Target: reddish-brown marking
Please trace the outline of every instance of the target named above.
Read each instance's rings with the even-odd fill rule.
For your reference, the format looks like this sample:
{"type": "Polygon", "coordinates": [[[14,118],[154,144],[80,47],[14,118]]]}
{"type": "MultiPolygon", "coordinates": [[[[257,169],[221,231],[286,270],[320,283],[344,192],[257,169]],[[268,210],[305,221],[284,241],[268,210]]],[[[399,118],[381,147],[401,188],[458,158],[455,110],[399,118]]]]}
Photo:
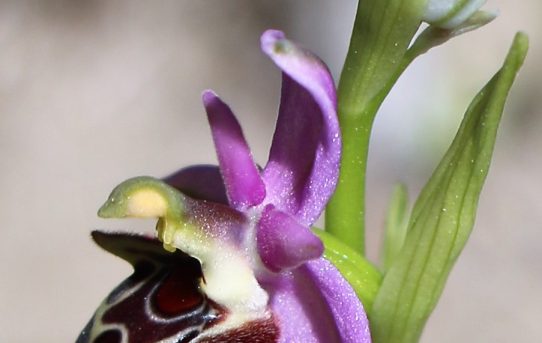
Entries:
{"type": "Polygon", "coordinates": [[[274,343],[278,342],[279,330],[273,318],[269,318],[269,319],[250,322],[238,328],[226,332],[220,335],[221,336],[207,337],[197,342],[202,343],[274,343]]]}
{"type": "Polygon", "coordinates": [[[160,285],[155,294],[152,303],[157,313],[166,317],[175,317],[192,310],[203,303],[203,297],[198,291],[197,287],[194,287],[191,283],[186,281],[187,275],[183,270],[178,269],[174,269],[171,274],[167,276],[160,285]]]}

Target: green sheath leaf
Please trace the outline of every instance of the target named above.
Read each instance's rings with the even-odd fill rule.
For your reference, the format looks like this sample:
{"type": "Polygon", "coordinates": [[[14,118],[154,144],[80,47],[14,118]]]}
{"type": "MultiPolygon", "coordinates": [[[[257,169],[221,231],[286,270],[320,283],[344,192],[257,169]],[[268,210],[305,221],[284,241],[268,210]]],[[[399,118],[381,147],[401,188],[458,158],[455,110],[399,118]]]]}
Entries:
{"type": "Polygon", "coordinates": [[[526,35],[518,33],[501,69],[475,98],[468,109],[454,141],[416,201],[410,219],[407,237],[403,247],[386,274],[376,298],[371,313],[371,329],[374,343],[409,342],[418,342],[426,321],[436,304],[452,267],[468,238],[473,226],[479,196],[489,167],[499,123],[507,95],[527,52],[528,42],[526,35]]]}

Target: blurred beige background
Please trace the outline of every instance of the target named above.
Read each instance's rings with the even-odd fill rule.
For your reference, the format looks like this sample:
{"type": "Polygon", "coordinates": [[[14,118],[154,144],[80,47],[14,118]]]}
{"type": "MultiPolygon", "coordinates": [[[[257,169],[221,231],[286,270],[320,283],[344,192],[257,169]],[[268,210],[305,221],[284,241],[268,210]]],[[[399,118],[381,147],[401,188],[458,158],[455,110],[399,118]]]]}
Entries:
{"type": "MultiPolygon", "coordinates": [[[[90,230],[98,228],[152,231],[153,222],[102,221],[94,214],[114,185],[126,178],[144,174],[162,176],[188,164],[216,161],[200,98],[201,90],[212,87],[235,109],[258,161],[264,164],[273,129],[280,80],[278,72],[259,50],[259,35],[267,28],[279,28],[326,60],[337,78],[344,57],[356,6],[356,1],[299,0],[295,1],[105,1],[46,0],[40,1],[0,1],[0,188],[1,241],[0,246],[0,342],[72,342],[107,292],[130,272],[128,265],[96,248],[89,238],[90,230]]],[[[490,1],[486,7],[500,9],[500,17],[486,28],[459,38],[419,59],[402,79],[382,109],[376,123],[369,170],[368,219],[371,256],[376,256],[386,203],[395,181],[407,182],[413,199],[449,142],[470,99],[500,65],[516,29],[527,31],[531,38],[531,51],[511,96],[497,144],[497,151],[482,199],[474,233],[450,278],[442,299],[424,334],[423,342],[537,342],[542,334],[542,265],[542,209],[541,110],[541,3],[535,0],[515,1],[490,1]]]]}

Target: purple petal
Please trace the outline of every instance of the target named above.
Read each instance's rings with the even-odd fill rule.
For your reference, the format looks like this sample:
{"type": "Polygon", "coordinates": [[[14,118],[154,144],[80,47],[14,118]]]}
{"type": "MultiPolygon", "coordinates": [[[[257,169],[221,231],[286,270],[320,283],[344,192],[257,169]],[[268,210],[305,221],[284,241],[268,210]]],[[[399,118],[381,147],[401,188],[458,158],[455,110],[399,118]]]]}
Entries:
{"type": "Polygon", "coordinates": [[[206,200],[227,205],[228,201],[224,184],[218,166],[206,165],[196,165],[181,169],[175,173],[164,178],[163,181],[185,194],[195,199],[206,200]]]}
{"type": "Polygon", "coordinates": [[[263,212],[258,224],[256,237],[258,252],[265,265],[272,271],[277,272],[287,269],[292,269],[299,266],[305,262],[320,257],[323,253],[324,248],[321,240],[310,231],[310,229],[300,224],[288,214],[279,210],[275,209],[273,205],[267,205],[263,212]]]}
{"type": "Polygon", "coordinates": [[[245,209],[260,204],[265,197],[265,186],[258,170],[254,162],[249,148],[244,137],[240,126],[230,108],[223,102],[218,97],[214,92],[208,90],[203,93],[203,102],[206,109],[219,162],[221,171],[229,201],[232,206],[237,209],[245,209]]]}
{"type": "Polygon", "coordinates": [[[371,343],[371,340],[368,320],[361,302],[350,285],[331,262],[321,258],[320,259],[308,262],[306,266],[312,275],[317,287],[327,301],[334,318],[336,326],[341,334],[341,342],[371,343]]]}
{"type": "Polygon", "coordinates": [[[333,80],[326,66],[318,58],[287,40],[281,31],[268,30],[261,37],[261,48],[283,72],[283,81],[279,116],[268,163],[263,172],[263,178],[267,187],[266,203],[273,203],[280,209],[292,214],[304,225],[311,225],[320,214],[335,188],[337,182],[341,147],[340,134],[336,110],[336,94],[333,80]]]}
{"type": "Polygon", "coordinates": [[[367,318],[361,303],[350,286],[331,263],[321,258],[309,262],[289,273],[283,273],[274,280],[264,285],[270,296],[270,305],[277,319],[281,334],[279,342],[330,343],[371,343],[367,318]]]}

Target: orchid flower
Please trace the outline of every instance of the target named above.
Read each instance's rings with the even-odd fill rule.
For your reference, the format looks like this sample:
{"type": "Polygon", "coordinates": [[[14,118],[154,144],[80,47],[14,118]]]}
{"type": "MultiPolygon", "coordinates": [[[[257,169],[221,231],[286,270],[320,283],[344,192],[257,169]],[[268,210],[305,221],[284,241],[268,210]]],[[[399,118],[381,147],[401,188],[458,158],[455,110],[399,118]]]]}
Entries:
{"type": "Polygon", "coordinates": [[[268,30],[261,36],[261,49],[282,70],[282,90],[277,124],[267,164],[261,170],[254,161],[240,126],[230,108],[212,91],[204,91],[203,98],[220,166],[196,166],[185,168],[163,180],[147,177],[130,178],[115,188],[99,212],[99,216],[109,218],[137,217],[158,219],[157,230],[159,240],[135,235],[94,232],[92,237],[100,246],[131,263],[136,271],[106,298],[79,337],[78,342],[325,342],[370,343],[367,318],[361,303],[350,285],[332,263],[322,257],[324,246],[310,228],[323,211],[337,184],[341,145],[336,109],[336,95],[333,80],[326,66],[315,56],[285,38],[281,31],[268,30]]]}

